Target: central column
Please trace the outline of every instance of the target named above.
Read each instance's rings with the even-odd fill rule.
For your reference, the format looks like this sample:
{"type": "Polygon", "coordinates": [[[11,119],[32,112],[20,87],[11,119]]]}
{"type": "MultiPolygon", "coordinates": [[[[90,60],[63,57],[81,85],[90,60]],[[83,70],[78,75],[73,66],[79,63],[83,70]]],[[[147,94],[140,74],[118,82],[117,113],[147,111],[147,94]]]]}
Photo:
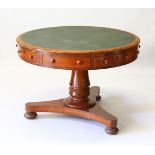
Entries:
{"type": "Polygon", "coordinates": [[[88,96],[89,96],[90,92],[90,86],[89,88],[90,84],[89,80],[88,71],[86,70],[72,70],[72,73],[70,83],[69,92],[70,96],[66,101],[65,99],[65,104],[70,107],[82,109],[83,108],[89,108],[93,106],[94,104],[95,103],[90,103],[88,96]]]}

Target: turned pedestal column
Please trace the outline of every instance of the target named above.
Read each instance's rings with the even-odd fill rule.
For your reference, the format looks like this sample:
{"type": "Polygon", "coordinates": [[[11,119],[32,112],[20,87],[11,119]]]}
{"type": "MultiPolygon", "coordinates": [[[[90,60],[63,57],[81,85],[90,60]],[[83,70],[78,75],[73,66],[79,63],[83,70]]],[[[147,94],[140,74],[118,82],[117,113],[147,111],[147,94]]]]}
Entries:
{"type": "Polygon", "coordinates": [[[90,94],[90,84],[89,80],[88,71],[84,70],[72,70],[72,73],[70,82],[70,86],[69,91],[70,97],[65,100],[64,101],[65,105],[69,106],[69,107],[82,109],[85,108],[89,108],[95,105],[95,101],[92,101],[92,100],[88,98],[90,94]]]}

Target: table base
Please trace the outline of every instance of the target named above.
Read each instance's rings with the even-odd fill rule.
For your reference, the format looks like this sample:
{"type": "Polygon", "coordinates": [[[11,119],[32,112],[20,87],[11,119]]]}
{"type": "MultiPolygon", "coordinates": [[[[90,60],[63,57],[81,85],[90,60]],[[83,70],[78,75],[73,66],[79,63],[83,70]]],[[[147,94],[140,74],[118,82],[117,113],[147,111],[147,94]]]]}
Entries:
{"type": "Polygon", "coordinates": [[[26,112],[24,116],[29,119],[34,119],[37,117],[37,113],[35,112],[49,112],[58,113],[62,113],[66,114],[80,117],[92,120],[94,120],[103,124],[107,126],[105,130],[107,134],[117,134],[118,130],[117,125],[117,118],[105,111],[96,101],[98,101],[101,99],[100,92],[100,88],[96,86],[94,86],[90,88],[90,94],[88,98],[91,103],[93,103],[92,106],[91,106],[84,108],[76,108],[66,105],[66,101],[70,100],[70,98],[65,99],[61,99],[49,101],[36,102],[32,102],[26,103],[26,112]]]}

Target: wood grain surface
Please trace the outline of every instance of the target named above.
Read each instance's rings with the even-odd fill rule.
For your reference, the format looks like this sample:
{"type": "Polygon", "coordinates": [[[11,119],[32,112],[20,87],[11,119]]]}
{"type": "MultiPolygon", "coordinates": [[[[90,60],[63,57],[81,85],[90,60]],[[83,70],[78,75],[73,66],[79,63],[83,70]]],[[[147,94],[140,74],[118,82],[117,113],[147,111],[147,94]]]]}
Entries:
{"type": "Polygon", "coordinates": [[[71,26],[66,27],[62,27],[48,28],[30,31],[21,35],[17,38],[18,53],[21,59],[29,63],[45,67],[61,69],[65,69],[72,70],[71,81],[70,79],[69,96],[68,98],[49,101],[30,103],[32,102],[26,104],[26,110],[25,117],[29,119],[33,119],[37,117],[37,112],[53,112],[69,114],[94,120],[106,125],[107,126],[105,130],[108,134],[117,134],[118,130],[117,125],[117,118],[108,113],[100,107],[97,103],[101,98],[100,93],[99,87],[92,87],[90,90],[90,83],[89,79],[88,70],[102,69],[115,67],[127,64],[137,59],[139,52],[140,44],[140,39],[135,35],[131,33],[119,30],[99,27],[77,26],[71,26]]]}

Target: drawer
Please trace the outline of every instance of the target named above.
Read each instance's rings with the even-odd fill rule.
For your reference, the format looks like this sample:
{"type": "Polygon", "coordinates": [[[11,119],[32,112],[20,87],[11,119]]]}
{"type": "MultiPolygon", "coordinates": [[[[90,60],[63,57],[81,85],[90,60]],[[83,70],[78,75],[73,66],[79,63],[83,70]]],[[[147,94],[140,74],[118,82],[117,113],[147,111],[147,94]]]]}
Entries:
{"type": "Polygon", "coordinates": [[[133,52],[124,52],[126,53],[121,53],[108,55],[104,55],[96,56],[94,59],[94,68],[107,68],[111,67],[120,66],[124,64],[130,63],[131,62],[137,58],[137,53],[133,52]]]}
{"type": "Polygon", "coordinates": [[[122,54],[122,63],[125,64],[129,63],[136,59],[137,57],[138,52],[134,53],[136,52],[127,52],[126,54],[122,54]]]}
{"type": "Polygon", "coordinates": [[[20,46],[18,52],[20,57],[27,62],[38,65],[42,65],[42,56],[41,52],[29,50],[25,48],[22,48],[21,50],[20,46]]]}
{"type": "Polygon", "coordinates": [[[84,68],[89,69],[93,66],[92,64],[92,60],[90,56],[72,55],[74,56],[69,55],[57,54],[48,53],[44,53],[43,56],[43,66],[48,67],[55,68],[70,69],[74,69],[72,68],[77,69],[84,68]]]}
{"type": "Polygon", "coordinates": [[[120,56],[118,55],[99,55],[101,56],[97,56],[95,57],[94,66],[96,68],[103,68],[112,67],[120,63],[120,56]]]}

